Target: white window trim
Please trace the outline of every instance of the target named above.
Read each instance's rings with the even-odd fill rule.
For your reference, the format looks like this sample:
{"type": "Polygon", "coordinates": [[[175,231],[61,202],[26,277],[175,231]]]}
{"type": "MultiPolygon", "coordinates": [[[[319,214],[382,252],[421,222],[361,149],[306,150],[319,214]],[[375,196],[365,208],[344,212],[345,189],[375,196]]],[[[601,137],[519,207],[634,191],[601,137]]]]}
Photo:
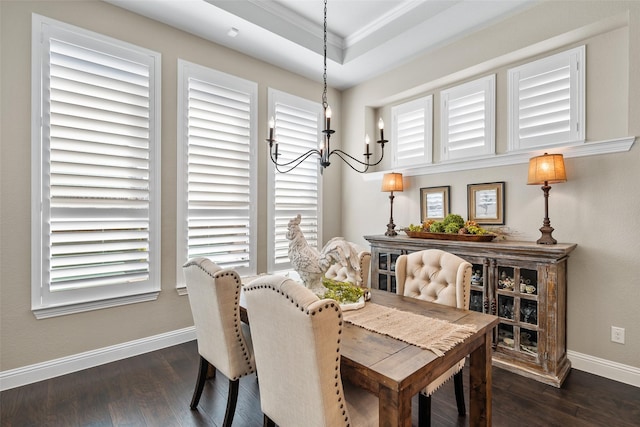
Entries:
{"type": "Polygon", "coordinates": [[[508,70],[508,124],[509,134],[508,151],[533,150],[545,147],[559,147],[585,142],[586,116],[585,102],[586,46],[578,47],[543,58],[508,70]],[[532,73],[541,74],[553,67],[566,64],[570,67],[570,129],[568,138],[564,139],[557,137],[544,137],[523,142],[519,135],[519,85],[520,77],[523,73],[528,75],[532,73]]]}
{"type": "Polygon", "coordinates": [[[441,91],[440,97],[440,127],[441,133],[440,138],[441,142],[440,147],[441,161],[458,160],[466,158],[495,155],[495,94],[496,76],[493,74],[441,91]],[[448,129],[449,125],[448,103],[452,99],[457,99],[478,92],[484,92],[484,127],[485,131],[484,144],[480,147],[476,147],[462,150],[457,153],[453,152],[449,149],[448,129]]]}
{"type": "Polygon", "coordinates": [[[31,206],[31,304],[34,315],[38,319],[82,312],[157,299],[161,288],[160,269],[160,205],[160,161],[161,157],[160,148],[161,69],[160,65],[161,55],[156,52],[39,15],[32,14],[32,116],[31,120],[32,146],[31,166],[32,170],[31,206]],[[121,50],[128,50],[137,55],[147,55],[151,64],[150,87],[153,103],[150,107],[150,156],[149,225],[150,229],[149,246],[149,279],[137,286],[106,292],[102,289],[83,289],[81,295],[68,298],[67,302],[53,304],[43,301],[44,293],[48,293],[48,288],[44,289],[49,273],[45,270],[43,249],[44,239],[48,233],[44,223],[44,218],[49,216],[47,204],[43,203],[45,181],[47,177],[43,175],[43,162],[48,160],[46,151],[42,150],[42,139],[46,137],[44,115],[47,110],[43,96],[48,87],[43,74],[44,34],[48,31],[89,40],[121,50]]]}
{"type": "MultiPolygon", "coordinates": [[[[268,160],[268,180],[267,185],[268,203],[267,228],[268,232],[267,245],[267,272],[273,274],[289,272],[291,268],[290,263],[275,266],[275,230],[273,226],[275,219],[275,167],[269,158],[268,160]]],[[[275,117],[275,107],[276,103],[281,103],[293,106],[310,111],[317,111],[318,129],[318,146],[322,140],[322,108],[321,104],[281,91],[272,88],[268,88],[268,118],[275,117]]],[[[318,244],[321,245],[322,233],[322,206],[323,192],[322,177],[320,167],[318,162],[318,198],[317,202],[318,216],[317,235],[318,233],[318,244]]],[[[267,158],[269,155],[268,145],[266,144],[267,158]]],[[[315,159],[315,155],[310,158],[315,159]]]]}
{"type": "Polygon", "coordinates": [[[179,294],[184,296],[187,292],[182,267],[187,260],[188,251],[187,242],[188,231],[187,214],[188,199],[187,190],[187,125],[188,127],[186,97],[188,93],[188,80],[191,76],[207,81],[213,81],[217,84],[237,90],[243,90],[250,94],[252,107],[250,114],[250,170],[254,172],[250,177],[250,187],[252,191],[250,195],[250,219],[251,235],[249,247],[250,264],[248,269],[242,269],[237,272],[243,276],[255,275],[257,271],[257,206],[258,202],[257,185],[257,142],[257,107],[258,87],[257,83],[190,62],[182,59],[178,59],[177,140],[177,197],[176,286],[179,294]]]}
{"type": "Polygon", "coordinates": [[[405,167],[422,165],[432,163],[433,159],[433,94],[398,105],[391,108],[392,121],[393,158],[392,163],[393,167],[405,167]],[[398,125],[399,115],[422,111],[424,120],[423,137],[423,147],[424,151],[423,155],[410,158],[403,161],[398,159],[399,139],[399,130],[398,125]]]}

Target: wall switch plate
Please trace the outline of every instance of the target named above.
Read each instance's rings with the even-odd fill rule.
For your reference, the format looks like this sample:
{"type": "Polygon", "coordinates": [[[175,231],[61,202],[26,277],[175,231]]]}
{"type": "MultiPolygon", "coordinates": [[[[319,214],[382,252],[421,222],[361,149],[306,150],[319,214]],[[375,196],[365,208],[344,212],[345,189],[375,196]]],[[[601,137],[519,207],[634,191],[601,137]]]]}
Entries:
{"type": "Polygon", "coordinates": [[[612,326],[611,329],[611,341],[614,342],[622,344],[626,343],[625,342],[625,330],[624,328],[612,326]]]}

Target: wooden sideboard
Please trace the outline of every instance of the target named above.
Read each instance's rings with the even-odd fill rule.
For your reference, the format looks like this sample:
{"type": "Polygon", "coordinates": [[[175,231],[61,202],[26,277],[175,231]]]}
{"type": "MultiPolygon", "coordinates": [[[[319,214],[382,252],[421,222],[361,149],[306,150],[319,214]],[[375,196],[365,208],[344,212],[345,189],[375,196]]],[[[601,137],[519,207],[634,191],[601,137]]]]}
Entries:
{"type": "Polygon", "coordinates": [[[392,237],[381,235],[363,236],[371,244],[371,288],[396,292],[395,265],[398,255],[426,249],[440,249],[457,255],[472,263],[474,272],[471,286],[470,309],[481,312],[497,315],[500,321],[494,332],[493,365],[560,388],[570,369],[570,363],[566,355],[566,306],[567,258],[577,244],[540,245],[533,242],[504,241],[484,242],[454,241],[412,238],[402,235],[392,237]]]}

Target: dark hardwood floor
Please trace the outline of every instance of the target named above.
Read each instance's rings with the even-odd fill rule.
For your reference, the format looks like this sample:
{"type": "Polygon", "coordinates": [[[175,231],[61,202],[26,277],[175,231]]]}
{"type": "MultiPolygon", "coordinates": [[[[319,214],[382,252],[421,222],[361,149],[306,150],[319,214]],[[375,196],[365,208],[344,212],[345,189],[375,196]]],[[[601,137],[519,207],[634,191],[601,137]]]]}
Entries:
{"type": "MultiPolygon", "coordinates": [[[[51,426],[221,426],[225,408],[228,382],[222,374],[207,382],[197,411],[190,411],[189,404],[196,378],[198,359],[196,343],[190,342],[154,352],[10,390],[1,393],[0,418],[2,427],[51,426]]],[[[572,370],[562,389],[554,388],[494,367],[493,374],[493,426],[598,426],[615,427],[640,426],[640,389],[576,370],[572,370]]],[[[258,384],[254,375],[241,380],[234,426],[262,426],[258,384]]],[[[457,417],[452,380],[437,391],[432,400],[432,426],[468,426],[468,417],[457,417]]],[[[417,425],[417,398],[414,398],[414,425],[417,425]]],[[[465,374],[465,388],[468,381],[465,374]]]]}

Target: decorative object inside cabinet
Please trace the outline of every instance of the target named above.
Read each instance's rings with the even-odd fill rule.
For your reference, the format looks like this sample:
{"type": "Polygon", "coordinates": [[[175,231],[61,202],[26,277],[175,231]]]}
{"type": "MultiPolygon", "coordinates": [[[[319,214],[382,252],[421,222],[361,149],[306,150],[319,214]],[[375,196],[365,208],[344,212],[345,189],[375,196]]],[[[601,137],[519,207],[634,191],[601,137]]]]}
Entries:
{"type": "Polygon", "coordinates": [[[523,328],[520,328],[520,350],[523,352],[532,356],[538,356],[538,333],[535,331],[523,328]]]}
{"type": "Polygon", "coordinates": [[[498,316],[505,319],[514,320],[514,298],[509,296],[503,295],[498,295],[498,316]]]}
{"type": "Polygon", "coordinates": [[[532,300],[521,299],[520,304],[520,321],[528,324],[537,325],[537,302],[532,300]]]}
{"type": "Polygon", "coordinates": [[[498,325],[498,338],[499,344],[507,347],[513,349],[515,344],[514,337],[514,329],[513,325],[509,325],[502,323],[498,325]]]}
{"type": "Polygon", "coordinates": [[[472,289],[470,293],[470,304],[469,309],[475,311],[479,312],[483,312],[483,295],[482,291],[480,291],[472,289]]]}
{"type": "Polygon", "coordinates": [[[514,289],[514,269],[507,267],[499,267],[499,272],[498,289],[503,289],[513,291],[514,289]]]}
{"type": "Polygon", "coordinates": [[[474,311],[481,312],[486,312],[484,301],[486,300],[485,293],[485,286],[483,274],[483,266],[479,264],[473,264],[472,267],[471,288],[469,309],[474,311]]]}
{"type": "Polygon", "coordinates": [[[519,289],[521,293],[533,294],[533,295],[537,294],[537,285],[538,281],[537,276],[537,272],[534,270],[524,269],[520,269],[519,289]]]}

